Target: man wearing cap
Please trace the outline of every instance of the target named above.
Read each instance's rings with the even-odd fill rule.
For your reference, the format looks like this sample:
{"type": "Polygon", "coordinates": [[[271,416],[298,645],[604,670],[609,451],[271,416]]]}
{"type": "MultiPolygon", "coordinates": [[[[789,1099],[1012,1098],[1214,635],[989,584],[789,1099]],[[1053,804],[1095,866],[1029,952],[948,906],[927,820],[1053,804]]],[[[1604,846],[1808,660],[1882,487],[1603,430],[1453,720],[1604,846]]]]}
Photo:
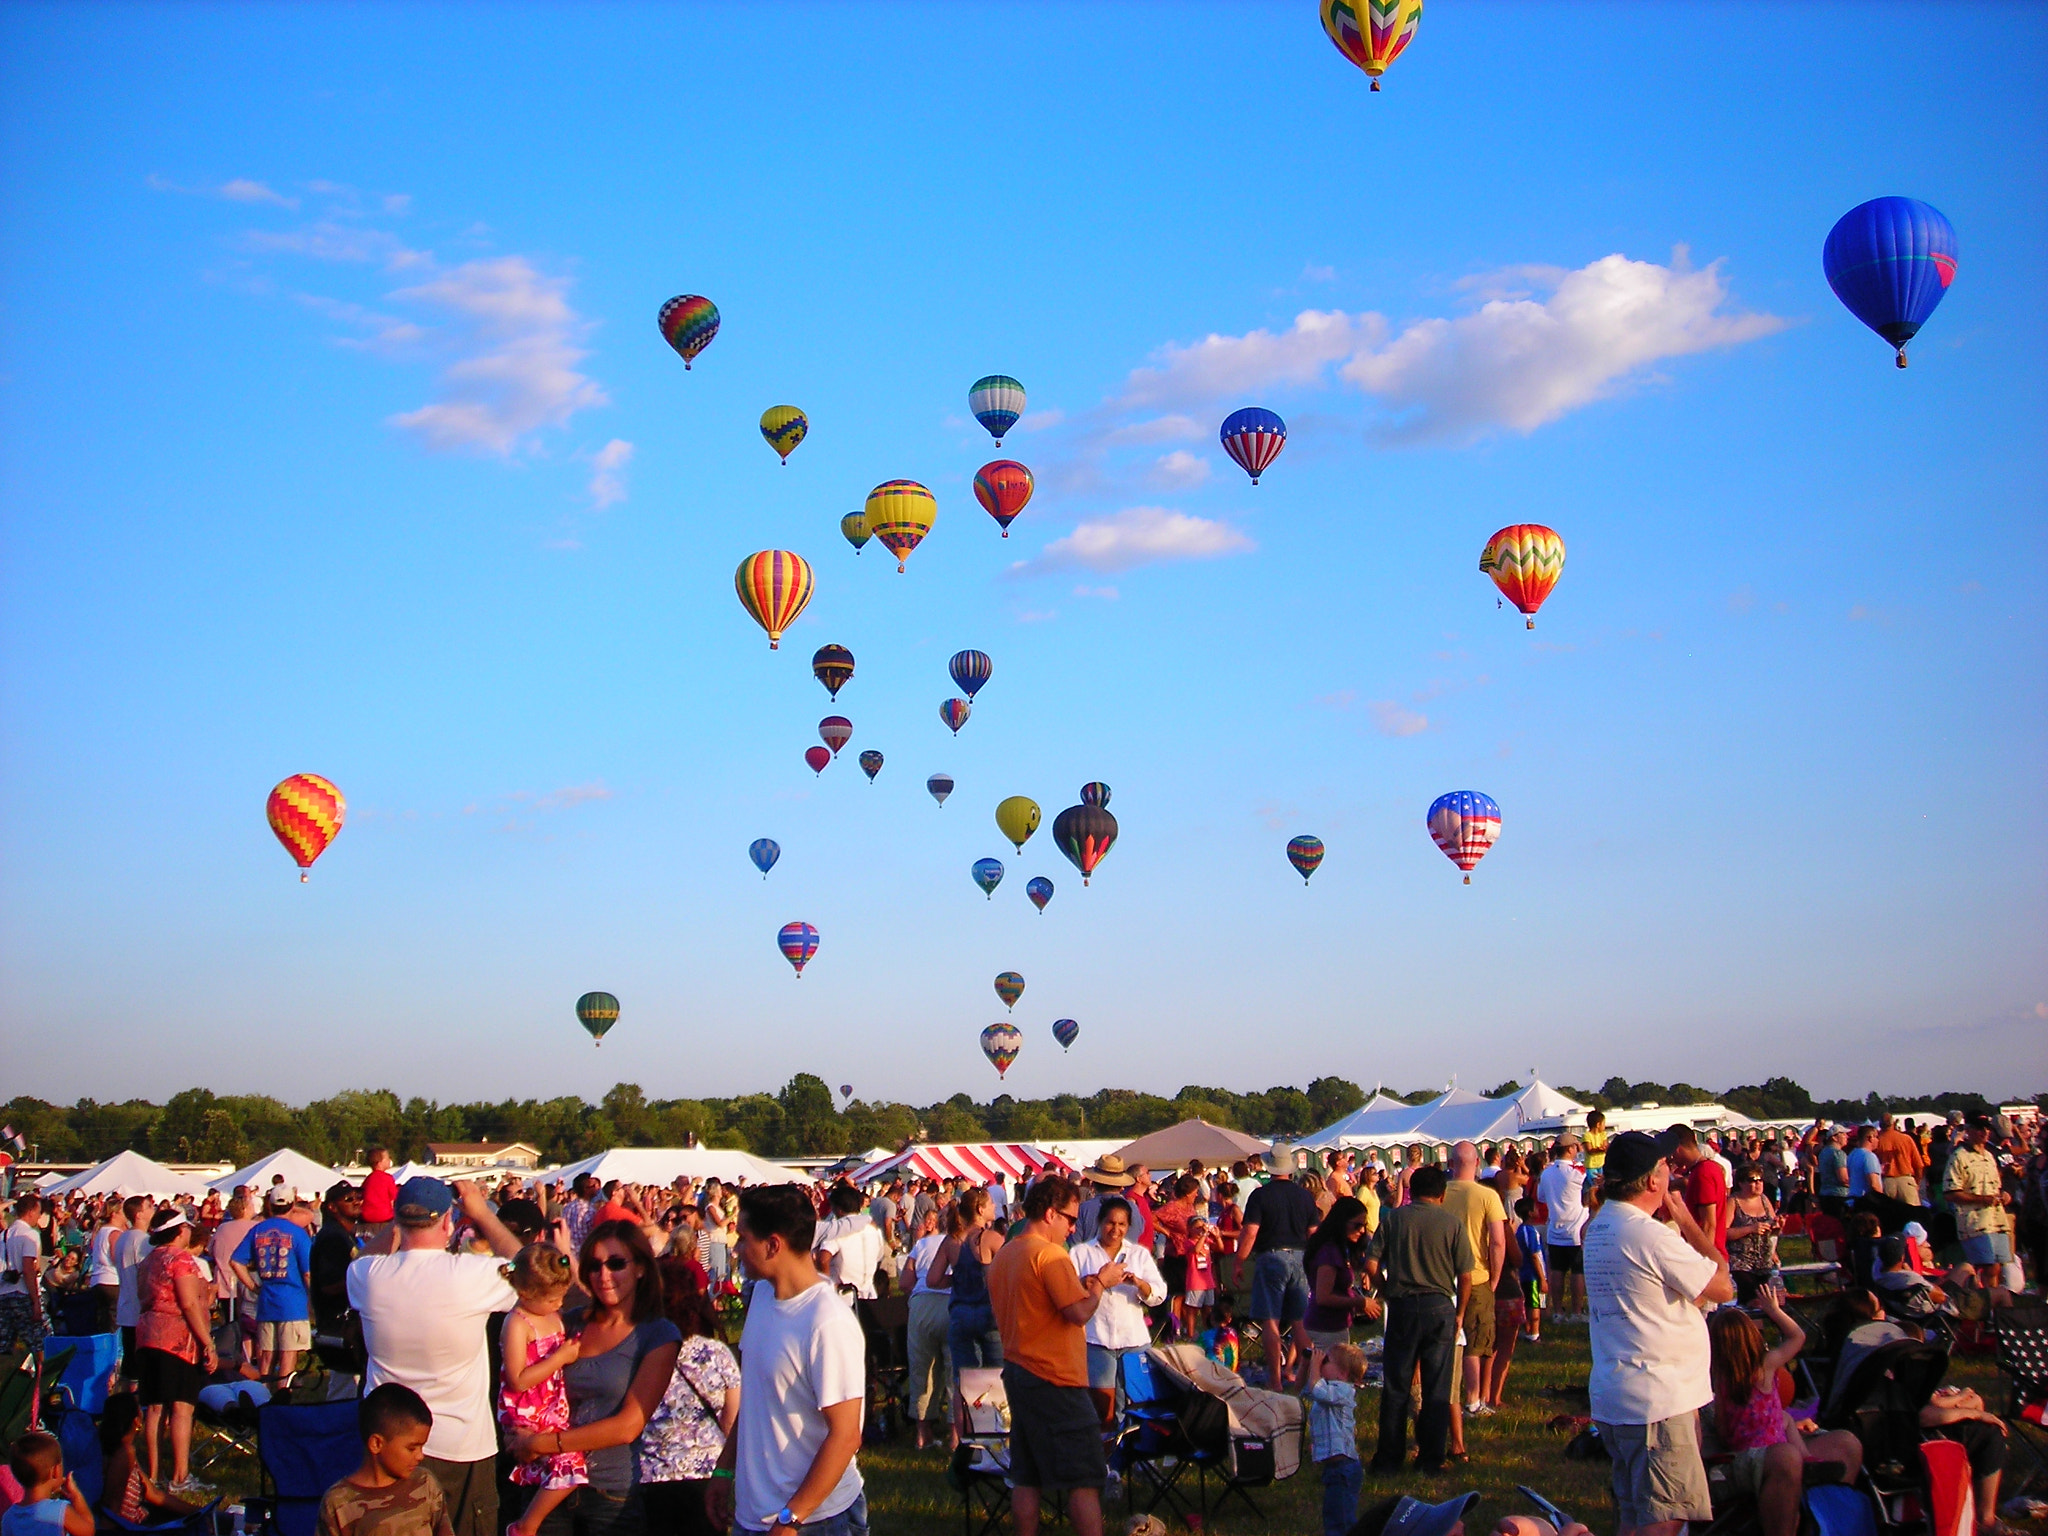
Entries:
{"type": "Polygon", "coordinates": [[[1112,1153],[1100,1157],[1083,1175],[1092,1187],[1092,1193],[1080,1206],[1075,1238],[1076,1246],[1095,1242],[1099,1223],[1099,1211],[1102,1200],[1129,1187],[1134,1181],[1120,1157],[1112,1153]]]}
{"type": "MultiPolygon", "coordinates": [[[[1481,1496],[1478,1492],[1470,1492],[1434,1505],[1409,1496],[1396,1496],[1385,1499],[1361,1513],[1348,1532],[1348,1536],[1465,1536],[1464,1518],[1481,1496]]],[[[1584,1527],[1573,1526],[1570,1530],[1583,1533],[1584,1527]]]]}
{"type": "Polygon", "coordinates": [[[1583,1196],[1586,1173],[1574,1162],[1580,1143],[1568,1132],[1554,1140],[1549,1161],[1538,1179],[1535,1197],[1546,1209],[1545,1249],[1546,1269],[1553,1288],[1553,1322],[1583,1319],[1586,1309],[1586,1293],[1580,1244],[1587,1217],[1583,1196]]]}
{"type": "MultiPolygon", "coordinates": [[[[1287,1391],[1288,1345],[1285,1330],[1293,1332],[1295,1353],[1305,1371],[1310,1351],[1305,1320],[1311,1294],[1304,1266],[1304,1250],[1309,1233],[1317,1224],[1319,1214],[1314,1199],[1304,1187],[1290,1178],[1281,1178],[1255,1189],[1247,1203],[1237,1251],[1240,1262],[1248,1257],[1254,1262],[1249,1311],[1261,1330],[1270,1390],[1287,1391]]],[[[1132,1239],[1143,1243],[1134,1221],[1132,1239]]]]}
{"type": "Polygon", "coordinates": [[[310,1282],[313,1243],[310,1210],[287,1185],[274,1185],[264,1194],[266,1217],[252,1226],[230,1258],[237,1279],[256,1294],[256,1366],[259,1374],[275,1389],[295,1372],[299,1354],[311,1348],[310,1282]]]}
{"type": "Polygon", "coordinates": [[[1850,1192],[1847,1145],[1848,1135],[1846,1127],[1836,1126],[1828,1130],[1816,1157],[1814,1184],[1814,1192],[1819,1204],[1828,1215],[1840,1219],[1845,1216],[1850,1192]]]}
{"type": "Polygon", "coordinates": [[[1603,1204],[1584,1230],[1584,1258],[1593,1362],[1589,1382],[1591,1414],[1610,1457],[1620,1536],[1682,1536],[1686,1521],[1712,1519],[1711,1503],[1698,1443],[1697,1410],[1712,1401],[1709,1336],[1701,1309],[1731,1301],[1736,1293],[1726,1260],[1695,1219],[1673,1180],[1664,1143],[1636,1131],[1611,1138],[1604,1171],[1603,1204]]]}
{"type": "Polygon", "coordinates": [[[313,1321],[318,1332],[325,1334],[339,1334],[347,1308],[346,1279],[348,1267],[357,1254],[364,1207],[363,1194],[354,1184],[344,1179],[328,1188],[323,1205],[323,1223],[313,1242],[311,1261],[313,1321]]]}
{"type": "Polygon", "coordinates": [[[495,1466],[497,1443],[485,1326],[492,1313],[507,1311],[517,1302],[498,1261],[516,1256],[521,1242],[494,1214],[481,1187],[464,1182],[459,1195],[463,1214],[494,1254],[449,1253],[457,1194],[440,1180],[416,1176],[401,1186],[395,1201],[398,1251],[356,1260],[347,1271],[347,1298],[362,1320],[368,1363],[363,1385],[366,1393],[391,1380],[418,1391],[433,1415],[423,1463],[443,1488],[455,1536],[499,1536],[495,1466]]]}

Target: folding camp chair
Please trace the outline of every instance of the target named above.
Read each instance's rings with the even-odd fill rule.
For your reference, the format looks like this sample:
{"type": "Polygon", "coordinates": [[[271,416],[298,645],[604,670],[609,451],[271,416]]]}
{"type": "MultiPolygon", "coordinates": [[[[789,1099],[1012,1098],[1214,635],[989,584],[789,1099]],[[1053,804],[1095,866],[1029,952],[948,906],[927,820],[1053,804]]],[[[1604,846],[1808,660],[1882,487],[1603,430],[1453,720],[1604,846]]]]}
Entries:
{"type": "MultiPolygon", "coordinates": [[[[2023,1451],[2032,1463],[2007,1491],[2017,1497],[2048,1471],[2048,1429],[2044,1429],[2044,1410],[2048,1410],[2048,1308],[2030,1298],[1994,1312],[1998,1369],[2005,1391],[2005,1401],[1998,1409],[2008,1425],[2008,1451],[2023,1451]]],[[[2019,1472],[2012,1464],[2009,1454],[2009,1471],[2019,1472]]]]}
{"type": "Polygon", "coordinates": [[[55,1353],[32,1351],[18,1344],[14,1350],[0,1357],[0,1445],[9,1445],[41,1421],[44,1386],[58,1382],[76,1354],[72,1348],[62,1346],[55,1353]]]}
{"type": "Polygon", "coordinates": [[[131,1522],[104,1506],[104,1460],[93,1416],[76,1405],[69,1388],[61,1384],[52,1387],[45,1419],[46,1427],[57,1435],[62,1446],[65,1467],[95,1511],[100,1530],[185,1536],[214,1536],[219,1497],[188,1514],[151,1522],[131,1522]]]}
{"type": "Polygon", "coordinates": [[[1923,1463],[1919,1448],[1924,1437],[1918,1418],[1948,1370],[1949,1356],[1939,1345],[1908,1339],[1884,1344],[1863,1358],[1824,1410],[1820,1425],[1827,1429],[1849,1429],[1864,1447],[1863,1483],[1876,1498],[1878,1517],[1887,1528],[1917,1524],[1923,1463]]]}
{"type": "Polygon", "coordinates": [[[1119,1366],[1126,1403],[1114,1458],[1123,1472],[1127,1509],[1136,1503],[1141,1482],[1146,1496],[1142,1512],[1154,1512],[1162,1502],[1184,1526],[1194,1526],[1187,1498],[1177,1485],[1192,1461],[1195,1449],[1182,1422],[1179,1409],[1186,1393],[1162,1380],[1145,1351],[1135,1350],[1120,1356],[1119,1366]]]}
{"type": "Polygon", "coordinates": [[[79,1336],[53,1335],[45,1339],[43,1347],[45,1362],[67,1347],[73,1351],[70,1361],[56,1378],[52,1379],[46,1362],[44,1378],[69,1390],[71,1403],[95,1418],[104,1412],[113,1381],[118,1374],[121,1352],[121,1339],[119,1333],[99,1333],[79,1336]]]}
{"type": "Polygon", "coordinates": [[[959,1373],[957,1411],[961,1421],[961,1439],[949,1471],[962,1494],[963,1536],[985,1536],[1005,1519],[1010,1509],[1009,1407],[1000,1367],[965,1367],[959,1373]]]}
{"type": "Polygon", "coordinates": [[[257,1442],[264,1500],[263,1522],[266,1536],[316,1536],[319,1506],[328,1488],[356,1470],[362,1459],[357,1402],[345,1401],[310,1405],[270,1402],[257,1412],[257,1442]]]}
{"type": "Polygon", "coordinates": [[[891,1440],[900,1424],[907,1421],[909,1384],[908,1329],[908,1297],[893,1295],[856,1301],[855,1310],[862,1327],[866,1345],[867,1437],[872,1441],[891,1440]]]}

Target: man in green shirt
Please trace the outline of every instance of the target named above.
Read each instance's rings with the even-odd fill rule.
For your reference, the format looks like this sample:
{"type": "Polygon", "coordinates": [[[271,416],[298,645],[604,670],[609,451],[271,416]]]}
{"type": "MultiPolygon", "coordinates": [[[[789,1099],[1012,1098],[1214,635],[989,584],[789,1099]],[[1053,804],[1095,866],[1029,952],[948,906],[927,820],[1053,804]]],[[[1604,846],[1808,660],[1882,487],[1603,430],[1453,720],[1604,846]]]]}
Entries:
{"type": "Polygon", "coordinates": [[[1375,1257],[1367,1263],[1368,1280],[1376,1279],[1387,1305],[1379,1438],[1372,1469],[1384,1473],[1403,1470],[1413,1374],[1420,1363],[1423,1398],[1415,1414],[1419,1466],[1431,1473],[1444,1467],[1450,1428],[1454,1362],[1459,1315],[1471,1296],[1471,1272],[1479,1266],[1464,1222],[1443,1207],[1447,1178],[1442,1167],[1424,1166],[1409,1175],[1410,1204],[1382,1212],[1375,1257]]]}

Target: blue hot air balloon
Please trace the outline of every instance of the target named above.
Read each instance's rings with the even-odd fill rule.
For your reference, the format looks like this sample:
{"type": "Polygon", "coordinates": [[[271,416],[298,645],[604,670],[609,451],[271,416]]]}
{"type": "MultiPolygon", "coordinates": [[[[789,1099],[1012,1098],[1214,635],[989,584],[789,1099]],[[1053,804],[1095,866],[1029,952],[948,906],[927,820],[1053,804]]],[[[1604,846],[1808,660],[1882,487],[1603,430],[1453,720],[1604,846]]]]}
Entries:
{"type": "Polygon", "coordinates": [[[972,867],[972,876],[976,884],[992,899],[993,890],[999,885],[1004,875],[1004,867],[1000,861],[992,857],[977,860],[972,867]]]}
{"type": "Polygon", "coordinates": [[[949,673],[956,684],[971,700],[991,677],[993,668],[992,659],[986,654],[977,650],[962,650],[949,659],[949,673]]]}
{"type": "Polygon", "coordinates": [[[1823,248],[1823,268],[1831,288],[1850,312],[1896,348],[1896,366],[1907,367],[1906,347],[1938,305],[1956,275],[1958,244],[1952,225],[1937,209],[1915,199],[1885,196],[1865,203],[1845,214],[1832,229],[1823,248]]]}
{"type": "Polygon", "coordinates": [[[1026,891],[1028,897],[1041,914],[1054,894],[1054,885],[1048,878],[1042,876],[1033,878],[1027,882],[1026,891]]]}
{"type": "Polygon", "coordinates": [[[1052,1031],[1056,1040],[1062,1045],[1063,1049],[1070,1048],[1079,1034],[1078,1022],[1070,1018],[1062,1018],[1053,1024],[1052,1031]]]}
{"type": "Polygon", "coordinates": [[[1232,459],[1247,472],[1253,485],[1257,485],[1261,474],[1277,456],[1285,445],[1286,427],[1281,417],[1269,410],[1257,407],[1247,407],[1231,413],[1223,422],[1219,434],[1221,444],[1232,459]]]}
{"type": "Polygon", "coordinates": [[[779,858],[780,852],[779,844],[769,838],[760,838],[749,845],[749,856],[765,878],[779,858]]]}

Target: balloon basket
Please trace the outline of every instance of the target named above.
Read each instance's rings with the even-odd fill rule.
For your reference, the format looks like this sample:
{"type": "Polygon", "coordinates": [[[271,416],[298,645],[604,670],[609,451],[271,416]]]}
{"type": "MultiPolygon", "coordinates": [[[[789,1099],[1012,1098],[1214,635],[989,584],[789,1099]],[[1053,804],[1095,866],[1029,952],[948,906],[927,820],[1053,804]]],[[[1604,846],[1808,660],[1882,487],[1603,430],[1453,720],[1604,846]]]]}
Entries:
{"type": "Polygon", "coordinates": [[[1467,886],[1472,885],[1470,874],[1464,875],[1463,884],[1467,886]]]}
{"type": "Polygon", "coordinates": [[[1526,629],[1532,631],[1535,627],[1533,616],[1526,621],[1526,629]]]}
{"type": "Polygon", "coordinates": [[[1896,361],[1895,366],[1899,369],[1904,369],[1908,367],[1908,358],[1904,348],[1900,347],[1896,353],[1896,361]]]}
{"type": "Polygon", "coordinates": [[[900,559],[898,569],[900,574],[905,572],[906,568],[906,563],[900,559]]]}
{"type": "Polygon", "coordinates": [[[692,364],[686,360],[685,365],[686,371],[692,371],[692,364]]]}
{"type": "Polygon", "coordinates": [[[309,883],[309,873],[303,870],[299,876],[299,883],[309,883]]]}
{"type": "Polygon", "coordinates": [[[1381,91],[1381,82],[1377,79],[1373,79],[1370,84],[1370,91],[1376,93],[1381,91]]]}
{"type": "Polygon", "coordinates": [[[770,651],[779,650],[779,641],[772,639],[770,641],[770,651]]]}

